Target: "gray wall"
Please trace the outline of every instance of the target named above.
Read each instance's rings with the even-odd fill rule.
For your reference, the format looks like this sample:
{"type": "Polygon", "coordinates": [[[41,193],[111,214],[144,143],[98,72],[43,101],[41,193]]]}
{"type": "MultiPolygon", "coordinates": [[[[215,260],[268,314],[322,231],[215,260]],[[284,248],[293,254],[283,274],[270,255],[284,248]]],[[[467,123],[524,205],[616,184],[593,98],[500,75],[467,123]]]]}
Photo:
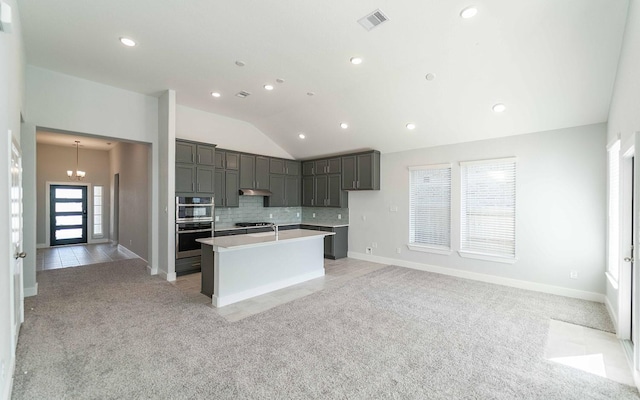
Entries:
{"type": "Polygon", "coordinates": [[[605,217],[606,125],[594,125],[460,144],[429,148],[381,155],[381,191],[350,192],[349,205],[350,214],[349,243],[350,252],[365,253],[365,248],[376,242],[378,247],[373,249],[372,255],[411,262],[591,292],[604,293],[605,249],[605,217]],[[408,166],[446,163],[453,163],[452,186],[453,213],[452,222],[452,244],[454,251],[459,249],[460,198],[460,161],[499,158],[517,156],[517,218],[516,222],[517,262],[512,265],[460,257],[455,251],[450,256],[411,251],[407,248],[409,228],[409,185],[408,166]],[[579,280],[569,279],[570,270],[578,270],[579,280]],[[390,206],[398,206],[398,212],[390,212],[390,206]],[[401,248],[401,254],[396,253],[396,248],[401,248]]]}
{"type": "MultiPolygon", "coordinates": [[[[36,163],[37,215],[36,225],[37,233],[37,244],[43,244],[47,242],[46,219],[46,205],[48,201],[47,182],[66,183],[72,184],[75,182],[69,180],[66,174],[66,170],[74,170],[76,166],[76,149],[70,145],[66,147],[39,143],[36,147],[36,163]]],[[[103,185],[106,194],[110,191],[109,163],[109,152],[104,150],[89,150],[81,147],[79,151],[79,168],[86,172],[86,178],[80,183],[95,185],[103,185]]],[[[107,203],[103,210],[103,227],[104,237],[108,237],[109,227],[109,209],[108,198],[104,197],[107,203]]],[[[89,213],[89,238],[91,238],[92,228],[92,209],[89,213]]],[[[69,136],[71,144],[74,136],[69,136]]],[[[87,195],[92,196],[91,191],[87,195]]]]}
{"type": "MultiPolygon", "coordinates": [[[[150,145],[120,142],[109,152],[110,160],[110,181],[113,182],[114,174],[119,174],[119,223],[118,242],[144,259],[148,260],[149,242],[148,238],[149,230],[149,180],[148,161],[150,150],[150,145]]],[[[111,196],[113,195],[113,190],[110,190],[111,196]]]]}

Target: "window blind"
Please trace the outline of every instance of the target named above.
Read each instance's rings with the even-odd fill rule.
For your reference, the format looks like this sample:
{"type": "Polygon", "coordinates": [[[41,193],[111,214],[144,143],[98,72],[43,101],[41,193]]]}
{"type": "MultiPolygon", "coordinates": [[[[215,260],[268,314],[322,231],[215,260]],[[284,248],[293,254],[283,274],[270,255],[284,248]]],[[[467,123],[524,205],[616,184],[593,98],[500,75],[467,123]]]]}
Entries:
{"type": "Polygon", "coordinates": [[[619,161],[620,145],[619,139],[609,148],[608,153],[609,184],[608,191],[608,258],[607,269],[616,282],[618,278],[619,255],[620,219],[619,212],[620,206],[619,202],[620,184],[620,165],[619,161]]]}
{"type": "Polygon", "coordinates": [[[450,249],[451,201],[451,164],[440,164],[430,166],[410,167],[410,245],[414,245],[446,250],[450,249]]]}
{"type": "Polygon", "coordinates": [[[515,236],[516,186],[516,162],[515,158],[467,162],[461,162],[461,252],[468,252],[488,256],[510,259],[515,259],[515,248],[516,240],[515,236]]]}

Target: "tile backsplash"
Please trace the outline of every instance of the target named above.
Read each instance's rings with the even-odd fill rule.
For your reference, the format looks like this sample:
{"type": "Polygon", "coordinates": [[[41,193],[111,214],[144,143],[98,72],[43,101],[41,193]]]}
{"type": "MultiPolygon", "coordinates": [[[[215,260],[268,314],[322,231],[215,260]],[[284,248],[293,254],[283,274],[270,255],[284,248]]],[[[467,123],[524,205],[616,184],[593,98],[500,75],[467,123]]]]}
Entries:
{"type": "Polygon", "coordinates": [[[349,208],[291,207],[263,207],[264,198],[261,196],[240,196],[239,201],[239,207],[235,208],[225,208],[219,207],[215,209],[215,215],[219,220],[215,222],[216,228],[233,227],[236,222],[272,222],[277,224],[298,223],[345,224],[349,224],[349,208]]]}
{"type": "Polygon", "coordinates": [[[264,198],[261,196],[240,196],[239,201],[239,207],[235,208],[222,208],[220,207],[215,209],[215,215],[219,220],[215,222],[217,228],[231,226],[238,222],[272,222],[277,224],[296,223],[301,223],[302,207],[263,207],[264,198]]]}
{"type": "Polygon", "coordinates": [[[349,208],[335,208],[313,207],[304,207],[302,210],[302,223],[306,223],[310,224],[314,223],[331,224],[349,224],[349,208]]]}

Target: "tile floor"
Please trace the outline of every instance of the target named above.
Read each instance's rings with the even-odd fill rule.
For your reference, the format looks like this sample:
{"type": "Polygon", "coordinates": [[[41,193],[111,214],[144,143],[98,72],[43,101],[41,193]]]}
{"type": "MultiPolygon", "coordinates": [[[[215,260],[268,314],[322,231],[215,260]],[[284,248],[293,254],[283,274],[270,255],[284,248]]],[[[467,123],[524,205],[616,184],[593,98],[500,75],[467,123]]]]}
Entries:
{"type": "Polygon", "coordinates": [[[72,245],[37,249],[36,260],[36,270],[39,271],[53,269],[73,267],[84,265],[120,260],[125,259],[137,258],[137,255],[120,246],[108,243],[102,244],[72,245]]]}
{"type": "Polygon", "coordinates": [[[616,338],[615,334],[551,319],[544,358],[548,360],[572,367],[622,383],[629,385],[634,385],[630,367],[620,341],[616,338]]]}

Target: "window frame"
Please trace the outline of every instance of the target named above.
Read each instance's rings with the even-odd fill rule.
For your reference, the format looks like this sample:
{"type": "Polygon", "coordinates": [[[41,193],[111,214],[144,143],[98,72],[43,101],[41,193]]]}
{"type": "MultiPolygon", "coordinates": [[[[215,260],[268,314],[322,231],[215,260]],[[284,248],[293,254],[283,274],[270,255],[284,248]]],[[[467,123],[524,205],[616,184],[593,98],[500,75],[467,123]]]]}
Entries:
{"type": "Polygon", "coordinates": [[[492,159],[469,161],[463,161],[459,162],[460,168],[460,241],[458,253],[462,258],[470,258],[508,264],[514,264],[518,261],[517,254],[517,209],[517,161],[516,157],[505,157],[492,159]],[[467,210],[465,207],[466,201],[465,197],[467,193],[467,180],[465,177],[466,168],[470,166],[491,164],[493,163],[498,164],[509,163],[513,163],[513,243],[513,254],[511,255],[472,250],[464,247],[468,242],[465,238],[465,231],[467,224],[467,210]]]}
{"type": "Polygon", "coordinates": [[[91,220],[91,224],[92,238],[97,239],[101,239],[105,237],[104,226],[104,202],[105,198],[104,193],[104,185],[93,185],[91,189],[91,205],[92,209],[91,220]],[[100,187],[100,205],[96,205],[96,189],[100,187]],[[101,233],[99,234],[96,233],[96,226],[99,225],[101,229],[101,233]],[[100,224],[96,224],[95,219],[99,214],[100,218],[100,224]],[[100,207],[100,214],[96,213],[96,207],[100,207]]]}
{"type": "Polygon", "coordinates": [[[444,255],[450,255],[452,252],[452,239],[453,207],[452,201],[453,199],[452,192],[453,194],[453,169],[451,163],[442,163],[438,164],[415,166],[408,167],[409,173],[409,238],[407,246],[410,250],[437,254],[444,255]],[[412,180],[412,171],[433,170],[437,169],[449,169],[449,198],[448,233],[449,245],[445,246],[433,244],[425,244],[414,242],[412,242],[412,222],[414,218],[412,214],[413,189],[412,180]]]}

